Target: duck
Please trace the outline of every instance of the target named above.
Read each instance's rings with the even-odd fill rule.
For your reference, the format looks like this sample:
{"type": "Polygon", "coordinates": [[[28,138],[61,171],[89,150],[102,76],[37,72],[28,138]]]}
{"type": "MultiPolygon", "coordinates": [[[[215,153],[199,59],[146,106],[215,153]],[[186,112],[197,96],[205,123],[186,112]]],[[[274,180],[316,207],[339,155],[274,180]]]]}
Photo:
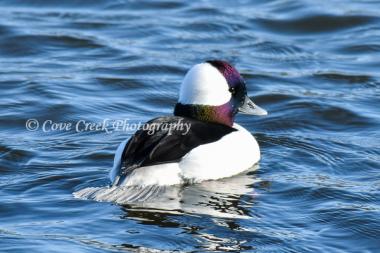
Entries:
{"type": "Polygon", "coordinates": [[[178,101],[175,105],[173,115],[158,117],[147,122],[128,139],[122,142],[116,150],[113,167],[109,174],[112,186],[137,186],[141,187],[192,184],[208,180],[216,180],[240,174],[259,162],[261,156],[259,146],[253,135],[243,127],[235,122],[235,117],[238,113],[261,116],[267,115],[267,111],[255,104],[247,94],[246,82],[236,68],[226,61],[220,60],[210,60],[195,65],[187,72],[180,86],[178,101]]]}

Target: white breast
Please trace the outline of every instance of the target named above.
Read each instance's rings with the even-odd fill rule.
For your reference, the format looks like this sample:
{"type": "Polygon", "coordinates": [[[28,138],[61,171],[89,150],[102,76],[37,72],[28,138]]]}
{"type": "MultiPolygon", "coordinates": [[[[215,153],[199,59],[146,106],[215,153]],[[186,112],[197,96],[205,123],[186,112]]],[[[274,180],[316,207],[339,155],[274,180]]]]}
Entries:
{"type": "Polygon", "coordinates": [[[246,129],[235,123],[233,127],[239,130],[234,132],[233,132],[221,138],[219,141],[199,146],[184,156],[179,164],[182,177],[188,180],[197,182],[205,180],[217,179],[229,177],[240,173],[248,169],[260,160],[260,150],[256,140],[246,129]]]}

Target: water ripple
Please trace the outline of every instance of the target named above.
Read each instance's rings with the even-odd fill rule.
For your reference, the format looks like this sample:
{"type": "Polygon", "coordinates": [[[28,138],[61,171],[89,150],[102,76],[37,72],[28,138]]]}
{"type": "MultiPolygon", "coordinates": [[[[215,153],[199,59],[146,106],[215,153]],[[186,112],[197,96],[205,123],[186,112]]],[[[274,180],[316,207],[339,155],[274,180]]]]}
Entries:
{"type": "Polygon", "coordinates": [[[316,33],[327,33],[343,31],[347,29],[351,29],[356,27],[360,27],[374,23],[379,21],[379,18],[374,16],[347,15],[343,16],[320,15],[316,15],[293,19],[279,20],[269,19],[261,19],[251,21],[253,22],[258,22],[261,26],[274,32],[290,35],[301,35],[305,36],[316,33]]]}

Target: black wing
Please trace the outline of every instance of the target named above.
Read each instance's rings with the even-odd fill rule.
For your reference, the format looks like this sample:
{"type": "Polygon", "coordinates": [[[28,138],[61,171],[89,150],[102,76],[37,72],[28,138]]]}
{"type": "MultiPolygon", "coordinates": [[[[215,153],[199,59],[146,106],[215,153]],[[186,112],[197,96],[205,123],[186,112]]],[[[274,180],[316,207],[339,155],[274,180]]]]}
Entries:
{"type": "Polygon", "coordinates": [[[117,182],[122,182],[124,178],[134,170],[140,167],[178,161],[192,149],[200,145],[213,142],[218,140],[224,136],[237,130],[225,125],[200,121],[184,117],[172,116],[170,117],[162,117],[156,118],[146,123],[145,127],[137,131],[131,138],[126,145],[123,151],[121,161],[121,167],[119,173],[120,178],[117,182]],[[189,129],[185,128],[186,124],[191,127],[189,129]]]}

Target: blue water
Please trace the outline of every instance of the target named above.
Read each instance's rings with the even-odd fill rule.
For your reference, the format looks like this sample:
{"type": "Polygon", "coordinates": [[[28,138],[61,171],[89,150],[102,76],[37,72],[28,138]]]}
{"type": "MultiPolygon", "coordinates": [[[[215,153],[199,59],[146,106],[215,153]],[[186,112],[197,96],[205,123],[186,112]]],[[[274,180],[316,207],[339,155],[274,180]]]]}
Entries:
{"type": "Polygon", "coordinates": [[[249,252],[378,252],[380,248],[380,110],[380,1],[326,1],[174,1],[79,1],[4,0],[0,4],[0,252],[148,252],[172,251],[197,252],[214,251],[249,252]],[[224,59],[233,63],[246,79],[250,97],[270,112],[267,117],[238,116],[237,121],[249,130],[258,139],[262,152],[262,159],[256,169],[234,178],[173,189],[172,198],[151,205],[139,206],[73,198],[73,193],[84,188],[107,186],[115,148],[134,131],[110,131],[79,128],[57,129],[64,124],[83,122],[99,124],[105,120],[115,121],[143,122],[154,117],[171,114],[182,78],[190,66],[208,59],[224,59]],[[28,119],[35,119],[39,125],[35,131],[27,130],[28,119]]]}

